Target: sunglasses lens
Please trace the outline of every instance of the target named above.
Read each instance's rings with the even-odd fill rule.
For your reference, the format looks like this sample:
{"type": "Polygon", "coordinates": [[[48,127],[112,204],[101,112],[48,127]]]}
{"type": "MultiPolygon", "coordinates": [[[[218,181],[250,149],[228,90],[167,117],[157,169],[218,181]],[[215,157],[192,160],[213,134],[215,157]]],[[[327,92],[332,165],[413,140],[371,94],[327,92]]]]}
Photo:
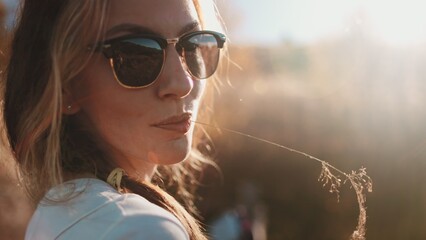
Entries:
{"type": "Polygon", "coordinates": [[[215,73],[218,64],[220,52],[217,41],[214,35],[207,33],[202,33],[204,34],[199,34],[189,37],[186,41],[182,41],[182,45],[184,57],[187,66],[189,71],[193,76],[197,78],[204,79],[209,77],[215,73]]]}
{"type": "Polygon", "coordinates": [[[133,39],[127,39],[115,44],[113,51],[114,51],[113,58],[112,57],[114,71],[117,78],[123,86],[132,87],[141,87],[149,85],[155,81],[161,70],[163,62],[163,51],[160,45],[155,40],[144,38],[137,38],[133,39]]]}

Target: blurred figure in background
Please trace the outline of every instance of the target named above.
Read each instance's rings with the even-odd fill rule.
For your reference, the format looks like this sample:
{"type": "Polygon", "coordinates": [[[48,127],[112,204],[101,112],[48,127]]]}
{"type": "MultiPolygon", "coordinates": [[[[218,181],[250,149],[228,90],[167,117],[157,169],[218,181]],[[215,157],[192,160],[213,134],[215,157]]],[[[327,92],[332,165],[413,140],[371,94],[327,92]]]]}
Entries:
{"type": "Polygon", "coordinates": [[[266,240],[267,238],[266,230],[267,224],[267,216],[265,206],[261,203],[259,190],[256,185],[248,181],[243,181],[237,187],[237,201],[236,206],[230,209],[225,212],[212,222],[209,229],[213,240],[266,240]]]}

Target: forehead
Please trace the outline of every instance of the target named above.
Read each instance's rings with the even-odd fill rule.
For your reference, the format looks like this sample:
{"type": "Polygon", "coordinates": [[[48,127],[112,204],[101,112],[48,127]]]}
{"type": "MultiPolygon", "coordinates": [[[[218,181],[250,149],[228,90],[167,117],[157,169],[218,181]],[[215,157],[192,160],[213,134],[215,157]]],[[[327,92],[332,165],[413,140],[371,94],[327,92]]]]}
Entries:
{"type": "Polygon", "coordinates": [[[107,30],[108,30],[122,24],[127,24],[138,25],[148,29],[165,37],[176,37],[179,32],[187,25],[195,22],[199,22],[198,15],[192,0],[111,0],[111,5],[109,17],[107,25],[107,30]]]}

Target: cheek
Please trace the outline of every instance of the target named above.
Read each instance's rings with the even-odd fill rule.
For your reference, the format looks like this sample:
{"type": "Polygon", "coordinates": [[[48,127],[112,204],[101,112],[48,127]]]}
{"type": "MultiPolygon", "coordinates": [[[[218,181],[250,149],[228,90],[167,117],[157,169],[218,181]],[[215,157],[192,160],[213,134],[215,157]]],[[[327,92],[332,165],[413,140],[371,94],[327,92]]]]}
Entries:
{"type": "Polygon", "coordinates": [[[107,148],[105,150],[119,160],[122,156],[128,159],[133,158],[139,158],[146,159],[146,154],[148,149],[152,148],[151,142],[146,139],[151,139],[148,122],[149,111],[141,108],[136,109],[121,98],[112,94],[96,94],[96,97],[89,97],[82,108],[81,114],[83,114],[88,121],[88,125],[91,127],[95,134],[101,138],[107,148]]]}
{"type": "Polygon", "coordinates": [[[95,97],[104,95],[104,93],[113,89],[114,77],[111,68],[108,63],[107,59],[102,56],[98,56],[101,54],[98,54],[92,58],[90,62],[74,81],[71,82],[70,87],[71,85],[72,94],[77,103],[83,108],[88,101],[92,101],[91,99],[95,97]]]}
{"type": "Polygon", "coordinates": [[[121,86],[117,83],[112,70],[107,60],[102,56],[98,56],[90,63],[82,73],[77,81],[73,85],[73,93],[83,112],[84,112],[90,116],[104,116],[110,118],[122,117],[128,115],[137,114],[135,110],[143,99],[140,95],[144,95],[143,91],[137,93],[121,86]],[[140,101],[137,101],[138,97],[140,101]]]}
{"type": "Polygon", "coordinates": [[[122,87],[117,83],[107,62],[98,60],[90,64],[82,73],[80,77],[72,85],[74,97],[81,110],[78,114],[84,115],[84,118],[89,121],[89,125],[95,129],[108,143],[120,142],[127,141],[123,137],[136,128],[142,126],[140,119],[144,119],[144,115],[148,112],[144,106],[149,107],[149,103],[146,98],[144,92],[137,92],[126,89],[122,87]],[[143,106],[140,102],[146,102],[143,106]],[[120,141],[113,141],[118,139],[120,141]]]}
{"type": "Polygon", "coordinates": [[[193,94],[193,109],[194,107],[193,113],[196,118],[200,107],[200,103],[204,101],[202,101],[206,91],[206,81],[209,81],[207,80],[199,80],[201,81],[196,81],[194,84],[194,88],[191,94],[193,94]]]}

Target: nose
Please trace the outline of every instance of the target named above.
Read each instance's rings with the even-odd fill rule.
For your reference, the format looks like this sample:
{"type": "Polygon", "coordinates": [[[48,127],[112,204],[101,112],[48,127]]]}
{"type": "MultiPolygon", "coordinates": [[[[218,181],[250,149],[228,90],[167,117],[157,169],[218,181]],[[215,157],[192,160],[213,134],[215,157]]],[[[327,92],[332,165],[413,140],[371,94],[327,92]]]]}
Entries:
{"type": "Polygon", "coordinates": [[[174,44],[169,44],[167,48],[165,62],[161,73],[159,77],[159,87],[158,94],[160,98],[173,98],[178,99],[183,98],[189,95],[194,86],[193,80],[189,73],[188,73],[181,57],[175,48],[174,44]]]}

